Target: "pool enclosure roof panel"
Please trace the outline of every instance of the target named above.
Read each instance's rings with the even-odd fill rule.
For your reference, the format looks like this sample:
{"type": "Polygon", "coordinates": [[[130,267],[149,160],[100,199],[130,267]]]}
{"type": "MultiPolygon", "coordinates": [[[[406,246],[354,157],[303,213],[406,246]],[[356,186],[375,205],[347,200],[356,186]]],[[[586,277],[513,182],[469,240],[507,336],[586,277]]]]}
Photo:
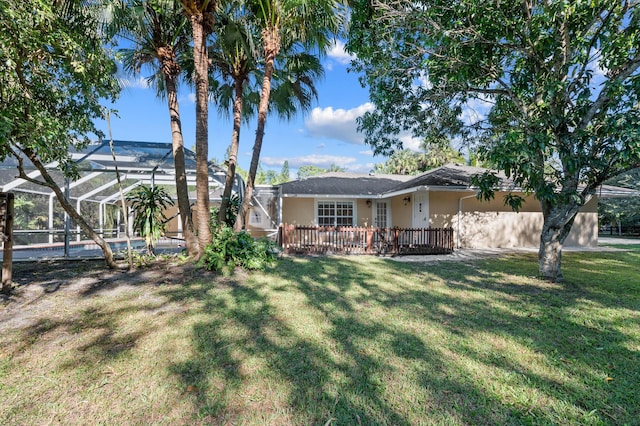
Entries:
{"type": "MultiPolygon", "coordinates": [[[[174,170],[174,163],[171,143],[163,142],[149,142],[113,140],[113,151],[117,164],[118,170],[146,172],[154,169],[170,171],[174,170]]],[[[72,158],[77,164],[79,169],[83,171],[116,171],[109,141],[104,140],[91,143],[81,150],[77,150],[72,147],[69,152],[72,158]]],[[[196,170],[196,157],[193,151],[185,149],[185,166],[187,170],[196,170]]],[[[0,163],[0,169],[14,169],[17,165],[17,159],[9,157],[0,163]]],[[[220,167],[210,164],[211,171],[215,174],[224,172],[220,167]]],[[[24,166],[26,170],[36,169],[26,160],[24,166]]],[[[58,169],[57,164],[51,163],[46,166],[51,169],[58,169]]]]}
{"type": "MultiPolygon", "coordinates": [[[[80,173],[79,178],[71,184],[71,198],[84,197],[85,194],[91,194],[90,200],[98,201],[106,197],[111,199],[113,191],[117,189],[115,183],[115,170],[119,172],[124,187],[142,184],[175,185],[175,170],[172,144],[165,142],[150,142],[113,140],[113,154],[109,141],[102,140],[91,143],[81,150],[71,148],[69,152],[71,158],[76,164],[80,173]],[[103,188],[100,192],[96,188],[103,188]]],[[[7,157],[0,165],[0,190],[5,191],[32,192],[44,195],[50,193],[49,189],[18,178],[17,168],[18,162],[15,158],[7,157]]],[[[218,197],[225,180],[225,170],[213,163],[209,163],[209,185],[212,198],[218,197]]],[[[184,149],[187,184],[193,189],[195,185],[196,155],[192,150],[184,149]]],[[[64,184],[64,178],[56,161],[44,164],[51,175],[61,188],[64,184]]],[[[26,157],[22,163],[26,173],[36,180],[41,180],[38,171],[26,157]]],[[[234,192],[243,191],[243,183],[241,178],[237,176],[233,188],[234,192]]],[[[195,199],[195,194],[190,194],[190,198],[195,199]]]]}

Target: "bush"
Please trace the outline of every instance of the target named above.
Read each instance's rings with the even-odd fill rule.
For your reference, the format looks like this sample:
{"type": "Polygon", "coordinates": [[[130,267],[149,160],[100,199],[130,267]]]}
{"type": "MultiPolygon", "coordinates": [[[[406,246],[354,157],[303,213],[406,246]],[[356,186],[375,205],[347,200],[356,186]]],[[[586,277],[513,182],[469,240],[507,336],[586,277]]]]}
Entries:
{"type": "Polygon", "coordinates": [[[174,203],[169,194],[164,188],[158,186],[150,187],[142,185],[133,190],[127,197],[127,200],[130,204],[134,212],[133,228],[143,237],[145,238],[147,251],[149,255],[154,255],[154,247],[159,238],[163,235],[167,219],[164,214],[167,208],[174,205],[174,203]]]}
{"type": "Polygon", "coordinates": [[[236,267],[240,267],[247,270],[263,270],[274,262],[276,258],[274,244],[266,240],[254,240],[245,230],[236,234],[230,226],[222,225],[212,229],[212,242],[206,246],[204,253],[198,264],[208,270],[215,271],[220,271],[226,268],[231,271],[236,267]]]}

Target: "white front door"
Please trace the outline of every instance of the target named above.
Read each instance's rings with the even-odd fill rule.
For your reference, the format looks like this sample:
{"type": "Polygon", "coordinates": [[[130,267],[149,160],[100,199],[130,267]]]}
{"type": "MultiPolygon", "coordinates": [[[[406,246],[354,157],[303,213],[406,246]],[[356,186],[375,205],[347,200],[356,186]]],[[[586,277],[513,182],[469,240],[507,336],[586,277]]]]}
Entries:
{"type": "Polygon", "coordinates": [[[417,192],[413,194],[413,228],[429,228],[429,192],[417,192]]]}

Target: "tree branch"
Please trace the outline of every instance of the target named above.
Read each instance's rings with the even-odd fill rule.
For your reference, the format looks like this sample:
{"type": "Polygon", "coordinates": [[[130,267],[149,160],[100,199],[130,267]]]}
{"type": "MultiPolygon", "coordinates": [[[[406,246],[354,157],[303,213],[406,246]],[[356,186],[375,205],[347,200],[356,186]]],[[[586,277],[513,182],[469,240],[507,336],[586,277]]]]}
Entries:
{"type": "MultiPolygon", "coordinates": [[[[13,156],[17,159],[18,163],[18,175],[16,177],[24,180],[31,183],[38,185],[47,187],[52,188],[49,183],[32,178],[25,172],[24,165],[24,161],[22,157],[16,152],[10,144],[8,144],[8,149],[12,152],[13,156]]],[[[24,152],[24,150],[18,146],[19,151],[24,152]]]]}
{"type": "MultiPolygon", "coordinates": [[[[578,125],[576,130],[584,130],[600,109],[604,107],[612,100],[610,96],[609,91],[605,88],[600,92],[598,96],[584,116],[578,125]]],[[[640,54],[632,59],[624,66],[620,68],[622,71],[618,72],[612,80],[609,81],[614,82],[621,83],[632,75],[640,66],[640,54]]]]}

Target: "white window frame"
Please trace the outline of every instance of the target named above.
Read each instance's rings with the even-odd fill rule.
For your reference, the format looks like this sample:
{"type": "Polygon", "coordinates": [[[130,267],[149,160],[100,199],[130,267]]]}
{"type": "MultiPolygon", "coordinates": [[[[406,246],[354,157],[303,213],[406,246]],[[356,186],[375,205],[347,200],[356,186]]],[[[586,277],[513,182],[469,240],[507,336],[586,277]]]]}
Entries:
{"type": "Polygon", "coordinates": [[[314,207],[315,221],[317,226],[356,226],[357,220],[357,204],[356,200],[352,199],[316,199],[314,207]],[[339,203],[347,203],[351,204],[352,215],[351,218],[351,224],[347,225],[341,224],[342,225],[337,225],[337,219],[338,217],[336,213],[337,207],[339,203]],[[320,224],[320,220],[319,209],[321,204],[333,204],[334,213],[333,214],[333,224],[320,224]]]}
{"type": "Polygon", "coordinates": [[[387,228],[391,227],[391,201],[387,199],[382,200],[376,200],[373,207],[374,209],[374,221],[373,225],[378,228],[387,228]],[[378,225],[378,216],[379,212],[378,208],[383,204],[385,205],[385,214],[386,218],[385,223],[382,227],[378,225]]]}
{"type": "Polygon", "coordinates": [[[258,209],[251,208],[250,210],[249,217],[249,225],[258,227],[262,226],[263,222],[263,212],[258,209]]]}

